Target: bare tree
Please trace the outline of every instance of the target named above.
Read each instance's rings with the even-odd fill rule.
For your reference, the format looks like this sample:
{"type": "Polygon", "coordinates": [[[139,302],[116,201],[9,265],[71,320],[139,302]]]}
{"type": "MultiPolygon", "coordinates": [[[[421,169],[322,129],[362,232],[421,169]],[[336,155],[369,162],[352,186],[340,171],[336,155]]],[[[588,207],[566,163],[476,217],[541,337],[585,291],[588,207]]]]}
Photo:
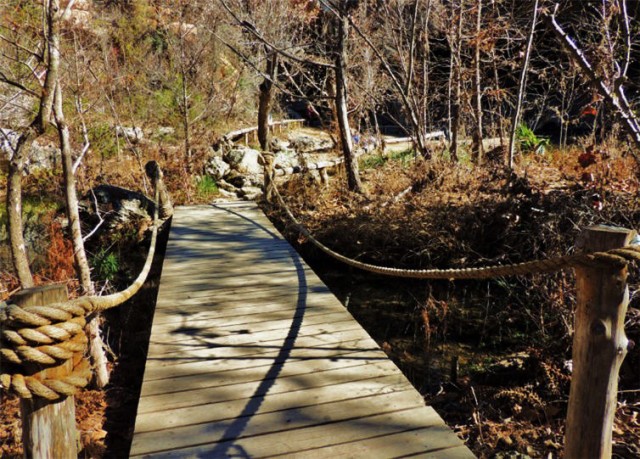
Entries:
{"type": "Polygon", "coordinates": [[[475,36],[474,59],[474,97],[475,129],[474,128],[472,154],[477,164],[481,164],[483,160],[483,125],[482,96],[483,92],[482,85],[481,58],[482,34],[482,10],[483,4],[482,0],[477,0],[476,7],[476,25],[475,36]]]}
{"type": "MultiPolygon", "coordinates": [[[[22,90],[32,95],[36,95],[39,99],[37,115],[28,127],[20,134],[9,163],[7,183],[7,200],[8,228],[12,261],[21,284],[25,288],[32,287],[34,283],[29,264],[23,232],[22,207],[22,176],[29,151],[34,140],[45,132],[46,127],[50,120],[55,87],[55,75],[57,68],[46,68],[44,83],[39,87],[37,92],[29,89],[19,81],[10,78],[4,71],[0,71],[0,82],[22,90]]],[[[53,46],[52,40],[51,25],[48,23],[46,36],[48,41],[48,46],[41,47],[42,51],[35,51],[27,50],[28,54],[42,60],[45,52],[53,46]]],[[[25,48],[16,41],[11,41],[3,37],[16,50],[16,55],[20,55],[25,48]]],[[[34,68],[30,67],[32,77],[39,85],[39,75],[34,68]]],[[[49,16],[51,6],[48,2],[45,2],[45,14],[49,16]]]]}
{"type": "MultiPolygon", "coordinates": [[[[282,23],[274,23],[275,12],[271,9],[265,17],[256,15],[259,4],[251,6],[256,8],[231,8],[231,1],[218,0],[236,22],[240,26],[268,51],[268,54],[277,53],[284,67],[284,61],[292,62],[306,67],[311,66],[324,71],[333,72],[335,87],[333,97],[335,105],[336,119],[339,129],[342,153],[344,157],[347,174],[347,183],[350,190],[357,192],[362,192],[357,162],[354,149],[348,114],[347,51],[350,21],[349,16],[351,3],[345,0],[338,3],[321,0],[319,1],[334,17],[330,43],[332,50],[321,56],[312,56],[302,52],[302,48],[290,41],[282,43],[281,37],[268,35],[266,31],[273,31],[276,25],[282,26],[282,23]],[[260,18],[265,22],[258,25],[254,22],[260,18]],[[243,13],[246,19],[240,18],[243,13]]],[[[273,81],[267,72],[263,72],[250,58],[250,53],[242,51],[239,46],[234,46],[228,42],[224,42],[228,46],[266,80],[273,81]]],[[[322,91],[329,97],[329,90],[322,90],[318,84],[307,78],[306,83],[322,91]]],[[[282,5],[283,11],[287,11],[285,7],[293,5],[288,2],[282,5]]],[[[272,3],[263,3],[268,8],[272,3]]],[[[328,78],[324,78],[325,84],[328,78]]]]}
{"type": "Polygon", "coordinates": [[[349,20],[348,1],[344,0],[334,11],[338,11],[336,18],[336,31],[337,37],[334,57],[335,73],[335,97],[336,115],[339,129],[342,151],[345,161],[348,189],[362,194],[363,190],[359,175],[358,163],[354,150],[351,130],[349,122],[347,105],[348,101],[347,74],[348,59],[347,52],[347,45],[349,30],[349,20]]]}
{"type": "MultiPolygon", "coordinates": [[[[364,11],[375,15],[378,7],[382,9],[382,21],[367,20],[349,18],[352,26],[358,35],[372,51],[379,61],[382,70],[390,80],[389,90],[395,90],[407,119],[406,123],[398,121],[401,126],[407,125],[408,133],[413,137],[417,150],[426,158],[430,157],[428,128],[429,80],[430,75],[429,60],[429,32],[432,20],[433,0],[411,2],[395,1],[374,4],[364,11]]],[[[387,91],[386,85],[380,90],[387,91]]]]}
{"type": "MultiPolygon", "coordinates": [[[[450,97],[450,132],[451,138],[450,149],[451,160],[457,162],[459,158],[459,141],[462,118],[461,106],[462,104],[462,53],[461,55],[463,35],[462,31],[464,23],[464,0],[459,0],[457,14],[452,14],[453,19],[457,20],[453,33],[449,36],[451,52],[450,83],[453,93],[450,97]]],[[[454,4],[452,1],[452,13],[454,12],[454,4]]]]}
{"type": "MultiPolygon", "coordinates": [[[[591,63],[585,54],[557,21],[556,14],[560,4],[556,4],[553,13],[544,15],[547,21],[569,55],[585,74],[589,82],[608,103],[613,107],[614,111],[631,137],[637,148],[640,148],[640,123],[626,95],[623,85],[629,65],[631,53],[630,32],[628,12],[626,0],[618,0],[613,11],[619,12],[624,48],[622,65],[615,60],[614,43],[610,37],[606,40],[610,60],[608,69],[602,65],[597,68],[591,63]]],[[[640,165],[640,156],[632,150],[632,155],[640,165]]],[[[603,11],[603,19],[608,15],[603,11]]],[[[603,9],[607,4],[603,2],[603,9]]]]}
{"type": "Polygon", "coordinates": [[[265,76],[259,88],[260,89],[258,113],[258,137],[262,150],[269,150],[269,121],[271,117],[271,110],[272,106],[274,82],[277,78],[278,68],[278,54],[272,51],[267,54],[266,61],[265,76]]]}
{"type": "Polygon", "coordinates": [[[526,79],[529,63],[533,42],[537,21],[539,6],[539,0],[534,0],[532,15],[531,25],[528,36],[522,67],[518,92],[517,97],[516,107],[513,114],[510,133],[509,151],[508,158],[508,166],[512,169],[514,165],[516,134],[521,114],[521,112],[525,91],[526,79]]]}

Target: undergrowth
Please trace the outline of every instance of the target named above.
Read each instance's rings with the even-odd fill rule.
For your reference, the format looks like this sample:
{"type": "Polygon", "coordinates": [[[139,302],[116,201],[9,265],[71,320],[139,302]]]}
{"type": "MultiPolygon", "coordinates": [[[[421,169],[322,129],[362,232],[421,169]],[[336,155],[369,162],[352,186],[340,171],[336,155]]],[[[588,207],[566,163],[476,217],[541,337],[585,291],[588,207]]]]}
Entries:
{"type": "MultiPolygon", "coordinates": [[[[499,451],[536,457],[561,455],[570,377],[575,292],[573,272],[494,279],[486,281],[427,282],[392,280],[358,272],[331,262],[294,229],[277,209],[270,209],[273,218],[345,303],[450,425],[454,425],[470,447],[481,457],[491,457],[499,451]]],[[[640,227],[640,203],[637,198],[638,181],[628,173],[634,166],[628,158],[605,151],[594,152],[595,160],[586,166],[577,160],[584,150],[528,156],[514,173],[493,167],[458,166],[445,161],[406,161],[390,158],[370,160],[363,174],[367,196],[349,193],[337,176],[327,190],[302,177],[281,185],[286,202],[317,238],[341,254],[366,262],[400,268],[461,268],[521,262],[572,253],[582,228],[599,223],[634,228],[640,227]]],[[[614,450],[619,457],[636,457],[640,454],[638,420],[640,409],[640,352],[637,348],[628,354],[622,369],[614,450]]],[[[640,339],[640,299],[632,295],[626,332],[633,341],[640,339]]],[[[630,276],[631,290],[638,288],[638,276],[630,276]]]]}

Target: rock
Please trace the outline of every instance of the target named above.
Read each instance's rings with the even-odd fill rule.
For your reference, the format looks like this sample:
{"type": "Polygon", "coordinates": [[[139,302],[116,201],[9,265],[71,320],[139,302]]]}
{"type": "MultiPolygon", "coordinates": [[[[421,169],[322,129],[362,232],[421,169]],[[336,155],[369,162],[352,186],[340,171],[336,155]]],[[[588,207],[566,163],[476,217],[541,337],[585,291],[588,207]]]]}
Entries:
{"type": "Polygon", "coordinates": [[[289,135],[289,147],[299,152],[308,152],[331,149],[334,145],[331,139],[310,136],[302,133],[294,132],[289,135]]]}
{"type": "Polygon", "coordinates": [[[173,136],[175,133],[175,128],[174,128],[170,126],[161,126],[156,129],[155,134],[154,132],[155,137],[160,137],[160,138],[169,136],[173,136]]]}
{"type": "Polygon", "coordinates": [[[229,174],[227,174],[225,178],[227,182],[236,188],[242,188],[250,185],[250,181],[247,176],[236,171],[232,170],[229,174]]]}
{"type": "Polygon", "coordinates": [[[237,188],[236,187],[225,180],[221,179],[217,182],[217,184],[220,191],[224,191],[235,194],[234,195],[234,197],[237,190],[237,188]]]}
{"type": "Polygon", "coordinates": [[[273,137],[270,142],[270,147],[271,151],[276,152],[284,151],[288,149],[290,145],[290,142],[274,137],[273,137]]]}
{"type": "Polygon", "coordinates": [[[217,199],[218,201],[222,200],[233,199],[237,198],[237,194],[234,192],[232,192],[219,188],[218,192],[220,196],[223,199],[217,199]]]}
{"type": "Polygon", "coordinates": [[[238,192],[239,196],[246,200],[255,200],[261,197],[263,193],[262,189],[257,187],[248,186],[241,188],[238,192]]]}
{"type": "Polygon", "coordinates": [[[224,159],[231,167],[231,168],[240,173],[247,174],[263,174],[262,158],[259,152],[250,148],[238,145],[224,154],[224,159]]]}
{"type": "Polygon", "coordinates": [[[279,152],[275,155],[274,162],[275,166],[281,168],[294,167],[299,165],[299,160],[298,155],[295,151],[291,150],[285,150],[279,152]]]}
{"type": "Polygon", "coordinates": [[[95,228],[100,222],[100,218],[105,219],[98,232],[102,232],[106,230],[112,230],[118,227],[144,220],[148,222],[152,220],[155,206],[154,202],[140,193],[112,185],[99,185],[93,189],[82,198],[79,205],[82,220],[91,228],[95,228]]]}
{"type": "Polygon", "coordinates": [[[4,171],[8,171],[8,164],[13,154],[14,149],[20,136],[18,132],[7,129],[0,129],[0,170],[4,171]]]}
{"type": "Polygon", "coordinates": [[[136,144],[141,141],[144,137],[144,133],[140,127],[130,127],[116,126],[116,134],[125,138],[132,143],[136,144]]]}
{"type": "Polygon", "coordinates": [[[231,169],[230,165],[223,160],[221,156],[212,156],[205,165],[205,170],[206,174],[212,177],[217,180],[224,178],[228,174],[231,169]]]}
{"type": "MultiPolygon", "coordinates": [[[[60,150],[53,144],[42,145],[35,140],[31,146],[25,164],[25,168],[24,172],[28,174],[37,170],[50,169],[54,168],[57,164],[57,160],[60,154],[60,150]]],[[[17,145],[21,133],[8,129],[1,129],[0,138],[0,170],[7,170],[9,162],[17,145]]]]}
{"type": "Polygon", "coordinates": [[[34,141],[31,147],[28,160],[26,167],[28,173],[32,173],[36,170],[54,169],[61,154],[60,149],[53,144],[41,145],[36,141],[34,141]]]}

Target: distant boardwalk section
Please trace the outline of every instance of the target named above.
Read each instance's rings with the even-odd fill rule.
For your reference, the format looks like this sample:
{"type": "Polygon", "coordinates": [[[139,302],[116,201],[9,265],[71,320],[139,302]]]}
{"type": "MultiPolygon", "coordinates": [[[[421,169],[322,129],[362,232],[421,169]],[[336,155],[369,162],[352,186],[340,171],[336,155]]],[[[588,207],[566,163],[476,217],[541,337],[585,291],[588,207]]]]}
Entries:
{"type": "Polygon", "coordinates": [[[179,458],[254,458],[263,457],[338,458],[353,457],[376,458],[398,457],[467,458],[474,457],[400,372],[253,203],[227,203],[210,206],[176,207],[165,259],[130,457],[179,458]]]}

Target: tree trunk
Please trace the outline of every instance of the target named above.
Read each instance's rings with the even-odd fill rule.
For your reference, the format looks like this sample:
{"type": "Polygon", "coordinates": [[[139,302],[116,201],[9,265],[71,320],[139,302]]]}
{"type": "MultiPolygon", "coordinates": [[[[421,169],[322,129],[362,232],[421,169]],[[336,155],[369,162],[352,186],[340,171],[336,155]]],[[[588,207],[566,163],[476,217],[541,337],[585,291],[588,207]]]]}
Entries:
{"type": "Polygon", "coordinates": [[[359,193],[363,192],[362,186],[360,181],[357,158],[355,156],[348,117],[347,100],[347,86],[346,79],[347,57],[346,49],[348,34],[349,21],[347,16],[344,15],[338,18],[338,37],[335,61],[336,91],[335,98],[336,112],[339,129],[341,143],[347,175],[347,184],[349,190],[359,193]]]}
{"type": "MultiPolygon", "coordinates": [[[[81,230],[75,177],[73,171],[73,161],[68,127],[65,121],[62,103],[62,91],[59,76],[56,71],[55,78],[55,92],[53,108],[62,154],[62,165],[65,188],[65,194],[69,223],[74,251],[74,260],[80,283],[86,295],[91,295],[95,293],[91,279],[89,263],[87,259],[81,230]]],[[[95,315],[89,322],[86,328],[89,339],[89,348],[93,366],[95,370],[97,387],[101,388],[105,387],[109,379],[107,360],[104,350],[104,345],[100,336],[99,325],[99,316],[95,315]]],[[[49,68],[59,68],[59,42],[60,38],[59,27],[60,16],[52,13],[59,10],[59,0],[50,0],[50,4],[53,6],[47,19],[51,24],[50,28],[49,68]]]]}
{"type": "Polygon", "coordinates": [[[464,0],[460,0],[458,21],[456,30],[454,59],[455,65],[453,69],[454,73],[454,79],[453,83],[455,87],[454,99],[451,110],[452,121],[450,153],[452,161],[457,162],[458,158],[459,134],[461,121],[461,102],[462,80],[461,57],[462,38],[463,16],[463,8],[464,0]]]}
{"type": "Polygon", "coordinates": [[[184,140],[186,170],[190,173],[192,166],[192,162],[191,141],[190,136],[191,132],[190,128],[189,109],[189,100],[186,65],[185,46],[184,38],[181,33],[180,42],[181,51],[180,60],[180,68],[182,83],[181,93],[182,103],[182,115],[184,140]]]}
{"type": "Polygon", "coordinates": [[[34,136],[32,128],[29,128],[25,133],[20,136],[15,150],[9,163],[9,169],[7,183],[7,196],[6,200],[8,223],[9,240],[13,265],[21,285],[24,289],[34,285],[33,277],[29,266],[29,262],[23,232],[22,207],[22,175],[27,154],[28,147],[31,143],[34,136]]]}
{"type": "MultiPolygon", "coordinates": [[[[75,421],[75,412],[74,397],[67,397],[54,403],[37,397],[32,399],[21,399],[22,438],[25,458],[44,458],[77,459],[77,433],[75,421]]],[[[53,303],[63,302],[68,299],[66,288],[63,284],[42,287],[30,288],[20,292],[11,299],[12,303],[22,307],[31,306],[46,306],[53,303]]],[[[58,377],[66,377],[73,371],[74,359],[70,359],[61,365],[43,369],[38,365],[28,365],[25,369],[27,373],[41,379],[54,379],[58,377]]]]}
{"type": "Polygon", "coordinates": [[[482,0],[477,0],[476,33],[476,39],[474,59],[475,74],[474,89],[475,114],[476,122],[473,139],[473,154],[476,164],[481,165],[483,160],[483,126],[481,72],[481,55],[480,50],[481,42],[480,38],[482,17],[482,0]]]}
{"type": "MultiPolygon", "coordinates": [[[[23,234],[22,205],[22,175],[28,151],[36,137],[43,134],[50,119],[56,81],[58,75],[59,61],[55,56],[59,56],[59,49],[57,45],[54,21],[47,21],[46,27],[47,47],[49,53],[54,53],[54,60],[50,55],[42,93],[39,103],[39,111],[29,128],[20,137],[9,164],[7,191],[7,208],[9,237],[12,261],[20,282],[23,288],[33,287],[34,283],[30,268],[23,234]]],[[[46,16],[52,18],[59,13],[59,1],[50,0],[44,4],[46,16]]]]}
{"type": "Polygon", "coordinates": [[[265,75],[267,75],[259,86],[260,92],[259,98],[258,119],[258,139],[262,150],[265,151],[269,149],[269,136],[270,138],[269,125],[273,93],[273,84],[277,76],[278,55],[276,51],[271,51],[266,63],[266,68],[265,75]]]}
{"type": "Polygon", "coordinates": [[[520,80],[516,106],[513,116],[511,126],[509,147],[508,164],[509,168],[512,169],[514,165],[516,134],[523,102],[525,90],[526,78],[536,25],[538,13],[539,0],[534,0],[532,20],[531,26],[528,37],[523,65],[520,80]]]}

